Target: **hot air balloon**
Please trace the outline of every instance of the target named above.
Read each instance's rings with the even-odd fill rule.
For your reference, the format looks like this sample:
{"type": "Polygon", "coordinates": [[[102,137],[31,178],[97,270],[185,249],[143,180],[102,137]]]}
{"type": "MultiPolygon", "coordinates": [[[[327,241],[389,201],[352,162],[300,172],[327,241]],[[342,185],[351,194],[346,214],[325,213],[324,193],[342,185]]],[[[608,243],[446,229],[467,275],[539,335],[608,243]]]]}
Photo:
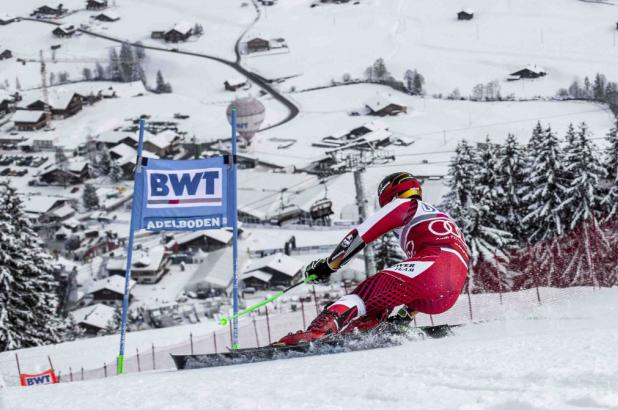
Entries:
{"type": "Polygon", "coordinates": [[[236,98],[228,107],[226,111],[228,120],[231,124],[231,113],[233,108],[236,108],[237,114],[237,129],[240,136],[248,143],[259,129],[265,118],[265,107],[260,101],[252,97],[236,98]]]}

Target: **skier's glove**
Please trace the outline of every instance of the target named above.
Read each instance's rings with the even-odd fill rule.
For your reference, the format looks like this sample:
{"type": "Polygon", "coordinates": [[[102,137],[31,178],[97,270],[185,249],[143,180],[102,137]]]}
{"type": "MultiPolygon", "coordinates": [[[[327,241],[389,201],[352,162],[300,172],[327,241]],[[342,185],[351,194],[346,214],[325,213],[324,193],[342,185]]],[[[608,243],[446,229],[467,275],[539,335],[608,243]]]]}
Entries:
{"type": "Polygon", "coordinates": [[[336,271],[328,265],[326,258],[322,258],[317,260],[312,261],[305,269],[305,277],[308,277],[315,274],[318,278],[310,282],[317,283],[324,284],[328,283],[331,274],[336,271]]]}

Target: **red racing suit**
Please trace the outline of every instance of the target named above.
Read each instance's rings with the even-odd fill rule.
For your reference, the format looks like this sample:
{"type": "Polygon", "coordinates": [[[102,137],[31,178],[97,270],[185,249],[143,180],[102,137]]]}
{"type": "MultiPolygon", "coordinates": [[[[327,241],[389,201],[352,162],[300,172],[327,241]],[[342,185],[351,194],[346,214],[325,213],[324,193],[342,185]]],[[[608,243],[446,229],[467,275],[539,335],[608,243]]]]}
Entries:
{"type": "Polygon", "coordinates": [[[327,260],[330,268],[337,269],[348,261],[365,246],[392,230],[400,242],[401,247],[407,255],[407,259],[383,270],[360,283],[354,291],[335,302],[328,309],[340,314],[351,309],[356,309],[354,317],[369,315],[378,316],[400,305],[405,305],[411,310],[432,314],[442,313],[454,305],[464,285],[468,270],[469,251],[462,233],[458,226],[447,214],[420,200],[398,198],[383,207],[346,236],[327,260]]]}

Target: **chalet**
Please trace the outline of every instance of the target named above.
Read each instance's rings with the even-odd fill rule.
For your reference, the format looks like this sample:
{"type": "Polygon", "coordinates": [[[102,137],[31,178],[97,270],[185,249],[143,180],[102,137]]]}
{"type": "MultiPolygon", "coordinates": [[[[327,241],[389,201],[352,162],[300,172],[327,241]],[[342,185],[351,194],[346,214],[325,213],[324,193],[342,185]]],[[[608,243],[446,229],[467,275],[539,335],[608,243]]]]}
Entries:
{"type": "MultiPolygon", "coordinates": [[[[233,275],[233,271],[230,262],[233,252],[232,247],[226,247],[222,249],[208,253],[202,262],[198,265],[189,281],[185,285],[184,290],[189,291],[207,291],[213,295],[220,294],[227,294],[231,290],[233,275]]],[[[247,253],[239,248],[237,265],[241,270],[247,262],[247,253]]]]}
{"type": "Polygon", "coordinates": [[[389,94],[389,95],[378,94],[378,95],[368,100],[364,103],[365,107],[369,110],[370,115],[380,116],[395,115],[402,113],[407,113],[408,108],[404,103],[399,101],[395,98],[389,94]]]}
{"type": "Polygon", "coordinates": [[[240,77],[239,78],[235,78],[227,80],[224,82],[224,86],[225,90],[230,91],[235,91],[246,86],[248,81],[244,78],[240,77]]]}
{"type": "Polygon", "coordinates": [[[151,134],[148,138],[144,138],[144,150],[148,151],[152,153],[161,158],[163,158],[172,154],[175,148],[178,137],[174,131],[170,130],[166,130],[157,134],[151,134]]]}
{"type": "Polygon", "coordinates": [[[46,119],[46,115],[44,111],[17,110],[12,118],[15,127],[20,131],[32,131],[44,128],[47,122],[46,119]]]}
{"type": "Polygon", "coordinates": [[[62,166],[54,165],[42,171],[38,176],[39,180],[48,184],[64,186],[82,184],[90,175],[90,167],[87,162],[81,159],[72,159],[62,166]]]}
{"type": "Polygon", "coordinates": [[[87,306],[76,310],[69,313],[72,317],[75,323],[84,330],[87,335],[95,335],[100,331],[106,328],[111,323],[113,323],[116,310],[114,308],[101,303],[98,303],[93,305],[87,306]]]}
{"type": "Polygon", "coordinates": [[[46,196],[40,195],[42,196],[30,196],[25,199],[23,203],[23,208],[26,216],[36,224],[61,221],[70,218],[68,215],[76,214],[67,199],[46,196]]]}
{"type": "MultiPolygon", "coordinates": [[[[82,96],[76,93],[56,93],[49,95],[49,107],[53,116],[60,118],[67,118],[74,115],[82,109],[82,96]]],[[[32,111],[43,110],[47,107],[45,103],[42,99],[38,99],[26,105],[26,109],[32,111]]]]}
{"type": "Polygon", "coordinates": [[[31,16],[35,16],[39,15],[42,16],[59,17],[66,13],[68,10],[64,8],[62,4],[59,4],[56,8],[46,5],[40,7],[34,10],[31,14],[31,16]]]}
{"type": "Polygon", "coordinates": [[[14,104],[13,103],[10,99],[6,98],[2,99],[0,99],[0,118],[9,113],[13,111],[14,104]]]}
{"type": "Polygon", "coordinates": [[[474,11],[470,9],[465,9],[457,13],[457,19],[460,20],[472,20],[474,16],[474,11]]]}
{"type": "Polygon", "coordinates": [[[70,25],[63,25],[55,28],[51,33],[57,37],[63,38],[67,38],[73,36],[77,30],[76,26],[70,25]]]}
{"type": "Polygon", "coordinates": [[[7,25],[13,22],[17,21],[17,18],[14,16],[7,14],[0,14],[0,25],[7,25]]]}
{"type": "Polygon", "coordinates": [[[250,53],[270,50],[270,43],[268,40],[261,38],[257,37],[247,41],[246,45],[247,47],[247,51],[250,53]]]}
{"type": "Polygon", "coordinates": [[[276,286],[288,286],[301,277],[304,263],[301,261],[281,253],[278,253],[271,256],[253,261],[244,272],[242,280],[247,287],[253,287],[259,289],[264,289],[276,286]]]}
{"type": "MultiPolygon", "coordinates": [[[[117,145],[123,144],[128,146],[136,150],[138,142],[135,133],[125,132],[111,131],[107,131],[98,135],[95,140],[100,148],[104,146],[111,148],[117,145]]],[[[151,133],[145,132],[144,138],[150,138],[151,133]]]]}
{"type": "Polygon", "coordinates": [[[152,31],[151,34],[151,38],[154,39],[164,39],[165,35],[165,31],[152,31]]]}
{"type": "Polygon", "coordinates": [[[87,0],[86,5],[86,9],[89,10],[102,10],[108,7],[108,1],[106,0],[87,0]]]}
{"type": "Polygon", "coordinates": [[[204,231],[188,232],[174,235],[165,246],[166,249],[174,253],[194,253],[200,250],[204,252],[211,252],[225,247],[231,243],[232,238],[232,234],[230,231],[223,229],[217,230],[208,230],[204,231]]]}
{"type": "Polygon", "coordinates": [[[177,24],[169,30],[165,32],[163,38],[167,42],[177,43],[181,41],[186,41],[193,33],[193,25],[186,22],[182,22],[177,24]]]}
{"type": "MultiPolygon", "coordinates": [[[[151,284],[156,283],[160,280],[162,276],[168,272],[170,263],[169,255],[165,250],[163,246],[158,246],[134,255],[132,265],[132,276],[139,284],[151,284]]],[[[124,277],[127,263],[126,258],[117,258],[108,260],[106,268],[110,276],[124,277]]]]}
{"type": "MultiPolygon", "coordinates": [[[[94,302],[102,303],[111,306],[122,303],[124,292],[124,276],[113,275],[105,279],[93,282],[88,293],[92,298],[94,302]]],[[[134,280],[130,280],[129,285],[129,299],[132,300],[134,296],[130,293],[137,282],[134,280]]]]}
{"type": "Polygon", "coordinates": [[[108,12],[103,12],[92,17],[96,20],[104,22],[114,22],[119,20],[120,16],[116,13],[107,11],[108,12]]]}
{"type": "Polygon", "coordinates": [[[510,79],[532,79],[542,77],[548,74],[542,67],[535,65],[528,65],[528,66],[520,70],[510,74],[510,79]]]}
{"type": "Polygon", "coordinates": [[[6,49],[0,53],[0,60],[3,60],[8,59],[13,57],[12,51],[10,50],[6,49]]]}

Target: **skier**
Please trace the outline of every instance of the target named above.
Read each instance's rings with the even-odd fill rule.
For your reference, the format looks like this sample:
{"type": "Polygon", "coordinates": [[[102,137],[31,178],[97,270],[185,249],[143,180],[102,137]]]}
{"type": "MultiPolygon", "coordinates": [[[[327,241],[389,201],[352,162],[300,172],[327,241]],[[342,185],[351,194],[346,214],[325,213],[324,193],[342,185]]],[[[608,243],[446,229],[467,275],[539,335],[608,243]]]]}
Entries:
{"type": "Polygon", "coordinates": [[[317,275],[317,282],[326,283],[332,274],[366,246],[388,232],[393,231],[406,255],[407,259],[383,270],[361,282],[352,293],[344,296],[328,306],[316,317],[306,330],[288,334],[273,345],[294,345],[318,340],[332,334],[371,330],[387,319],[393,309],[404,305],[412,315],[417,313],[436,314],[445,312],[454,305],[464,285],[468,270],[469,251],[462,234],[455,222],[445,213],[422,201],[422,185],[408,172],[399,172],[386,176],[378,186],[379,202],[381,209],[344,237],[329,257],[313,261],[305,268],[305,275],[317,275]]]}

